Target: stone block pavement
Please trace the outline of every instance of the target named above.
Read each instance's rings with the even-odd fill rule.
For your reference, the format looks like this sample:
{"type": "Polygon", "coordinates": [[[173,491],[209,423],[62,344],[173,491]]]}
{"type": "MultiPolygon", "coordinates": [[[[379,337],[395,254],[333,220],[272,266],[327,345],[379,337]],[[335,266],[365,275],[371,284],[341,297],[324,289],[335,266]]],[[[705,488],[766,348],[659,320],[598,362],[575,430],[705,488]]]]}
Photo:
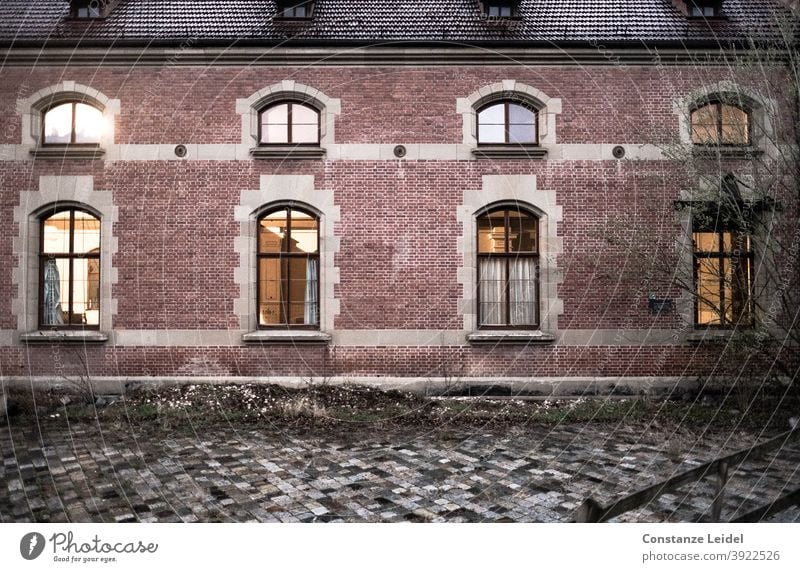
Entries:
{"type": "MultiPolygon", "coordinates": [[[[569,520],[587,495],[603,503],[723,454],[755,443],[757,437],[739,434],[698,437],[649,431],[644,428],[588,424],[517,427],[505,431],[484,429],[386,430],[357,424],[353,430],[318,430],[300,433],[255,426],[220,426],[191,435],[154,430],[140,431],[113,426],[65,425],[47,422],[39,427],[0,426],[0,522],[549,522],[569,520]]],[[[723,518],[744,513],[800,485],[800,447],[794,445],[775,456],[749,461],[731,476],[723,518]]],[[[714,490],[711,478],[621,517],[624,522],[706,521],[714,490]]],[[[800,522],[800,511],[795,507],[774,516],[771,521],[800,522]]]]}

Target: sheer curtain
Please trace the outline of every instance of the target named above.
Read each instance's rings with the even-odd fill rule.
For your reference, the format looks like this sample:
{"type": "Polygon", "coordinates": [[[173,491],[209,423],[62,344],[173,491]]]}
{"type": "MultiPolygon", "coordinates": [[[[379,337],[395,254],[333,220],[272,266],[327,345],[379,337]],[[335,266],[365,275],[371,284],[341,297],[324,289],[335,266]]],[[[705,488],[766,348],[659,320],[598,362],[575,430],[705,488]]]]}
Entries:
{"type": "Polygon", "coordinates": [[[314,325],[318,323],[318,260],[309,258],[306,267],[306,287],[304,311],[304,323],[307,325],[314,325]]]}
{"type": "Polygon", "coordinates": [[[64,324],[63,314],[61,309],[60,288],[60,276],[56,261],[52,259],[45,261],[43,281],[43,316],[42,314],[43,325],[60,325],[64,324]]]}
{"type": "Polygon", "coordinates": [[[510,324],[515,326],[520,325],[532,325],[536,323],[536,273],[535,260],[531,258],[518,258],[510,262],[510,324]]]}
{"type": "Polygon", "coordinates": [[[505,322],[504,317],[505,279],[505,259],[485,258],[480,260],[480,279],[479,284],[481,325],[503,325],[505,322]]]}

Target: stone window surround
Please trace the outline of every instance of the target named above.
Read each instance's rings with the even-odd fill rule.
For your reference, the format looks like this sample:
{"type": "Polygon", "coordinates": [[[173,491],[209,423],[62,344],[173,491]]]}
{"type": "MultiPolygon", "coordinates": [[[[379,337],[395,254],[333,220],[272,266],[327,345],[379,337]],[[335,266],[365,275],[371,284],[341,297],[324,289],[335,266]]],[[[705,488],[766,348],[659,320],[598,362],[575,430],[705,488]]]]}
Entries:
{"type": "Polygon", "coordinates": [[[241,117],[241,143],[250,147],[252,156],[258,158],[318,158],[325,154],[326,146],[335,143],[335,119],[341,112],[341,104],[339,99],[335,99],[312,87],[288,79],[259,90],[246,99],[236,99],[236,111],[241,117]],[[258,140],[260,113],[266,106],[284,100],[298,100],[310,105],[319,112],[320,128],[320,137],[319,146],[261,146],[258,140]]]}
{"type": "Polygon", "coordinates": [[[739,156],[745,156],[749,153],[758,152],[766,153],[770,156],[775,156],[778,150],[775,148],[773,119],[777,111],[777,105],[774,100],[765,98],[754,91],[728,80],[718,82],[702,87],[673,102],[673,113],[679,117],[679,144],[692,148],[693,152],[703,154],[739,156]],[[709,101],[714,99],[740,101],[750,116],[751,128],[751,145],[746,147],[738,146],[711,145],[697,146],[693,144],[691,133],[691,111],[709,101]]]}
{"type": "Polygon", "coordinates": [[[113,257],[118,247],[117,239],[114,235],[114,225],[118,220],[118,208],[113,202],[113,192],[94,190],[93,176],[40,176],[38,191],[21,191],[19,206],[14,208],[14,221],[20,231],[13,241],[16,264],[12,270],[12,284],[16,286],[16,294],[12,301],[12,313],[17,317],[17,334],[22,342],[51,341],[102,342],[107,340],[113,328],[113,317],[117,312],[117,301],[113,296],[113,286],[118,280],[118,271],[113,265],[113,257]],[[41,222],[41,213],[56,203],[82,208],[99,216],[101,221],[100,286],[100,331],[60,330],[39,330],[39,257],[41,222]]]}
{"type": "Polygon", "coordinates": [[[340,220],[340,207],[334,204],[334,191],[315,189],[314,175],[260,175],[260,190],[242,190],[240,196],[240,203],[235,209],[235,220],[239,223],[240,233],[235,240],[234,248],[239,256],[239,265],[234,271],[234,280],[239,285],[240,295],[234,302],[234,312],[238,317],[241,330],[246,332],[243,337],[244,342],[295,343],[325,343],[330,341],[335,317],[340,311],[340,304],[334,293],[335,285],[339,283],[339,268],[335,266],[335,255],[339,252],[340,240],[335,234],[335,226],[340,220]],[[257,220],[259,215],[272,207],[294,203],[319,215],[320,305],[320,331],[284,329],[259,330],[257,323],[256,261],[257,257],[257,220]]]}
{"type": "Polygon", "coordinates": [[[463,144],[473,149],[473,154],[477,157],[509,157],[540,158],[545,156],[548,148],[556,145],[556,116],[562,112],[562,101],[558,98],[553,98],[532,86],[511,79],[507,79],[480,88],[465,98],[457,98],[457,111],[462,117],[462,128],[463,144]],[[538,145],[522,145],[518,146],[502,144],[478,147],[477,134],[477,110],[489,103],[508,99],[524,102],[538,110],[538,145]]]}
{"type": "Polygon", "coordinates": [[[536,175],[483,175],[481,190],[464,190],[463,203],[458,208],[458,220],[462,227],[462,233],[458,240],[458,251],[462,256],[462,264],[457,271],[458,281],[463,287],[463,296],[459,301],[459,312],[463,317],[463,327],[470,343],[530,343],[555,341],[558,330],[558,315],[563,314],[563,301],[558,298],[558,285],[563,279],[557,264],[557,258],[563,251],[563,239],[557,235],[557,225],[563,218],[563,208],[557,204],[556,191],[538,189],[536,175]],[[504,204],[518,204],[539,216],[539,261],[540,265],[539,294],[540,329],[534,331],[478,329],[477,316],[477,243],[476,216],[490,207],[499,206],[504,204]]]}
{"type": "Polygon", "coordinates": [[[96,89],[71,81],[63,82],[41,89],[30,96],[17,101],[16,110],[21,119],[22,145],[30,147],[30,153],[36,156],[50,156],[82,158],[92,157],[100,154],[114,143],[115,119],[120,113],[120,100],[110,98],[96,89]],[[98,149],[92,150],[59,146],[44,148],[41,144],[42,115],[47,108],[58,103],[65,103],[72,101],[83,102],[94,106],[101,110],[107,128],[102,133],[98,149]]]}

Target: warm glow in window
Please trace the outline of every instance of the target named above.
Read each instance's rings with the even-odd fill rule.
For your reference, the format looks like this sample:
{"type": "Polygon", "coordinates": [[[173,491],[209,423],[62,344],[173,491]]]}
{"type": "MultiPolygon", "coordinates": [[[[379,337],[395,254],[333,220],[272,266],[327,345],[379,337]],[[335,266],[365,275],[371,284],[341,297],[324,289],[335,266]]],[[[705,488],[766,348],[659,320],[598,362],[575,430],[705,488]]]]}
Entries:
{"type": "Polygon", "coordinates": [[[104,121],[102,112],[94,107],[83,103],[71,102],[58,105],[47,111],[44,115],[44,144],[99,144],[103,131],[104,121]]]}
{"type": "Polygon", "coordinates": [[[100,306],[100,220],[88,213],[75,209],[56,212],[42,221],[42,231],[40,261],[40,326],[46,328],[77,327],[98,327],[100,306]]]}
{"type": "Polygon", "coordinates": [[[752,261],[751,238],[746,234],[734,232],[700,231],[693,233],[696,289],[696,324],[702,326],[733,326],[752,325],[752,304],[751,300],[752,280],[752,261]]]}
{"type": "Polygon", "coordinates": [[[748,145],[750,141],[749,124],[749,116],[747,112],[736,106],[719,103],[711,103],[694,110],[691,115],[692,139],[693,143],[701,145],[748,145]]]}

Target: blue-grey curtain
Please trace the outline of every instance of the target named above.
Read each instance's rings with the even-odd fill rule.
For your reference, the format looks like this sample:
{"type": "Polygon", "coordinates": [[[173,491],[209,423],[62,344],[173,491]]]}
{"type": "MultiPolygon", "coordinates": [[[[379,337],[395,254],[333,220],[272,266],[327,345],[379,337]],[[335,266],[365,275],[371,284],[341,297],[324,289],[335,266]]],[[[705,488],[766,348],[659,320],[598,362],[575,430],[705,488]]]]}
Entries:
{"type": "Polygon", "coordinates": [[[61,307],[60,276],[56,261],[52,259],[45,261],[44,273],[43,296],[43,314],[42,319],[44,325],[58,325],[65,324],[61,307]]]}

